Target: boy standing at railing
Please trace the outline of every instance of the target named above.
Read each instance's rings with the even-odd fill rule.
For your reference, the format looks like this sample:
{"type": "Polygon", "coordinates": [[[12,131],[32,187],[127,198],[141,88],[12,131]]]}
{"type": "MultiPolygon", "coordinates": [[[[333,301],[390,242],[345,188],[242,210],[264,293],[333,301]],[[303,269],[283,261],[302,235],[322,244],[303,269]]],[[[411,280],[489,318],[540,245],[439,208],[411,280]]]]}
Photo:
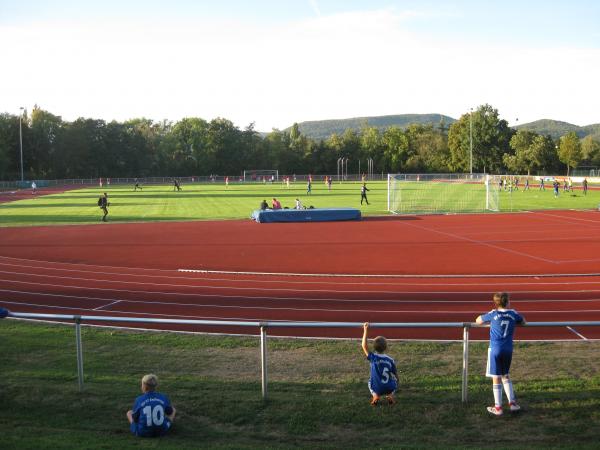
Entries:
{"type": "Polygon", "coordinates": [[[172,406],[168,397],[155,391],[158,386],[158,380],[155,374],[148,374],[143,377],[141,386],[143,394],[136,399],[132,410],[127,411],[127,415],[130,425],[130,430],[134,435],[142,437],[155,437],[164,435],[170,429],[176,413],[175,408],[172,406]]]}
{"type": "Polygon", "coordinates": [[[492,297],[496,308],[486,314],[481,315],[476,318],[476,324],[490,323],[490,341],[486,372],[486,376],[491,377],[493,381],[494,406],[487,407],[487,412],[498,416],[503,414],[502,405],[502,390],[503,386],[508,399],[510,411],[515,412],[521,409],[516,402],[512,382],[509,376],[513,350],[513,336],[516,325],[523,325],[527,322],[519,313],[512,309],[507,309],[509,304],[509,293],[497,293],[492,297]]]}
{"type": "Polygon", "coordinates": [[[381,396],[385,395],[390,405],[395,403],[394,394],[397,388],[398,375],[394,359],[384,353],[387,347],[387,340],[382,336],[376,337],[373,342],[373,346],[376,353],[370,352],[368,348],[367,337],[369,324],[365,322],[363,326],[364,330],[362,340],[362,347],[363,351],[370,363],[370,379],[368,385],[372,396],[371,405],[376,406],[379,401],[381,396]]]}

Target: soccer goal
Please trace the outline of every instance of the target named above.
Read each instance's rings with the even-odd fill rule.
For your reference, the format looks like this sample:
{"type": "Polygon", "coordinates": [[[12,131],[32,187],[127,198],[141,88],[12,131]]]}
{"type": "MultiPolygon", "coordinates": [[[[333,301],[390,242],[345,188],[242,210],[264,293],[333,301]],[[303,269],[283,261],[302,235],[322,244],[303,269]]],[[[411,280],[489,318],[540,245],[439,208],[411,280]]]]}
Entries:
{"type": "Polygon", "coordinates": [[[499,210],[499,189],[495,177],[485,174],[388,174],[388,211],[397,214],[431,214],[454,213],[473,213],[499,210]]]}
{"type": "Polygon", "coordinates": [[[244,170],[243,177],[244,181],[274,181],[278,180],[278,170],[253,169],[251,170],[244,170]]]}

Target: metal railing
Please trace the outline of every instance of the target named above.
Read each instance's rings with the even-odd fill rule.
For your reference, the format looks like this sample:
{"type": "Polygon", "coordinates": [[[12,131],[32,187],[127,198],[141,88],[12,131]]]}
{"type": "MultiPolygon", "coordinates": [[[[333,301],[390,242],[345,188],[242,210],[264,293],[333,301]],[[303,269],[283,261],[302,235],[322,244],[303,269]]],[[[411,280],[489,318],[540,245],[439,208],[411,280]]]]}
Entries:
{"type": "MultiPolygon", "coordinates": [[[[83,390],[83,354],[81,332],[81,323],[86,322],[138,323],[210,326],[251,327],[260,328],[261,382],[263,399],[267,400],[268,390],[267,351],[267,328],[362,328],[363,322],[304,322],[282,321],[247,321],[162,319],[122,317],[74,315],[22,313],[10,311],[8,317],[16,318],[74,322],[75,326],[77,365],[79,391],[83,390]]],[[[406,323],[383,322],[379,323],[370,323],[369,328],[463,328],[462,388],[461,396],[462,402],[466,403],[468,398],[469,332],[471,328],[483,328],[487,326],[468,322],[454,322],[440,323],[432,322],[406,323]]],[[[571,322],[528,322],[525,327],[559,327],[600,326],[600,321],[573,321],[571,322]]]]}

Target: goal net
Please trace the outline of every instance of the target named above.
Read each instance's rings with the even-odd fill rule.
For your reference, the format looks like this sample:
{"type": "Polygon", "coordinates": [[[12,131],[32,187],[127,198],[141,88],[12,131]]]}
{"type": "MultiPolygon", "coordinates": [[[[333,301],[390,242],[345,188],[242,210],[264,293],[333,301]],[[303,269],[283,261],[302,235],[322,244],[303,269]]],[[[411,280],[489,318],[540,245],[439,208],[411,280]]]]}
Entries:
{"type": "Polygon", "coordinates": [[[244,181],[274,181],[278,180],[278,170],[253,169],[251,170],[244,170],[243,177],[244,181]]]}
{"type": "Polygon", "coordinates": [[[499,210],[499,189],[495,177],[485,174],[388,174],[388,211],[397,214],[425,214],[448,213],[473,213],[499,210]]]}

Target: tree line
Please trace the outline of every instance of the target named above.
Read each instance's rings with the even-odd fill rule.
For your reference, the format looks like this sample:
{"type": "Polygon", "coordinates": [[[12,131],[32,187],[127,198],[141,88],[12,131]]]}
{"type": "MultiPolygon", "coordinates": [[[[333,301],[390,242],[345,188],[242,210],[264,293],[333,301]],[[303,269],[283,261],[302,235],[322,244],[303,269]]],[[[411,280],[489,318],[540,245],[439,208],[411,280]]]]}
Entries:
{"type": "Polygon", "coordinates": [[[0,180],[20,180],[20,133],[23,141],[23,166],[25,179],[48,179],[110,177],[237,175],[248,169],[276,169],[285,174],[299,173],[336,174],[338,158],[349,158],[350,172],[358,172],[360,160],[364,171],[368,157],[373,160],[376,173],[419,172],[424,173],[469,172],[472,164],[473,172],[542,174],[567,172],[581,165],[600,166],[600,143],[589,136],[581,140],[571,131],[557,140],[522,129],[516,131],[500,118],[496,109],[486,104],[470,112],[448,127],[442,122],[438,125],[411,125],[403,129],[393,126],[383,130],[373,127],[365,126],[358,130],[351,128],[322,140],[314,140],[302,135],[296,123],[288,130],[274,130],[264,135],[256,131],[252,123],[242,130],[227,119],[217,118],[209,121],[199,118],[185,118],[176,122],[165,121],[157,122],[142,118],[121,122],[82,118],[69,122],[36,106],[29,115],[25,110],[22,115],[0,114],[0,180]]]}

